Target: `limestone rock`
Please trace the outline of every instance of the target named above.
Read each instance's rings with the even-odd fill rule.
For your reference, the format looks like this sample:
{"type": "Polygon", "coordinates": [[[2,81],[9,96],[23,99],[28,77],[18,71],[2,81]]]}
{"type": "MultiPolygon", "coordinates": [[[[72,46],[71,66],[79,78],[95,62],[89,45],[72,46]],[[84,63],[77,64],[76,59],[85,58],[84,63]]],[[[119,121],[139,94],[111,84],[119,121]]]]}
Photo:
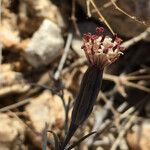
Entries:
{"type": "Polygon", "coordinates": [[[140,124],[142,125],[136,125],[136,124],[133,126],[131,131],[129,133],[128,131],[127,137],[127,141],[131,150],[149,150],[150,148],[150,135],[149,137],[150,129],[150,120],[148,119],[146,120],[145,120],[140,124]]]}
{"type": "Polygon", "coordinates": [[[43,65],[47,65],[49,64],[55,59],[62,54],[62,49],[64,45],[64,41],[61,35],[61,31],[59,27],[54,23],[47,19],[45,20],[44,20],[39,29],[34,34],[31,40],[31,41],[25,50],[25,57],[30,64],[34,67],[38,67],[43,65]]]}
{"type": "Polygon", "coordinates": [[[15,93],[22,93],[27,92],[30,88],[30,86],[23,77],[23,75],[19,72],[14,71],[12,66],[8,64],[2,64],[0,69],[0,97],[10,94],[15,93]]]}
{"type": "Polygon", "coordinates": [[[25,129],[24,125],[19,122],[21,121],[19,121],[15,118],[10,117],[6,114],[0,114],[0,121],[1,119],[0,124],[0,150],[21,150],[20,148],[23,146],[22,143],[24,139],[24,135],[25,129]]]}
{"type": "Polygon", "coordinates": [[[58,96],[52,96],[52,94],[48,91],[44,91],[41,95],[35,98],[33,98],[34,100],[32,101],[31,99],[31,103],[30,104],[26,106],[26,111],[32,124],[32,126],[36,131],[41,133],[44,129],[45,127],[45,123],[48,123],[49,127],[50,130],[53,125],[57,126],[56,125],[58,121],[59,122],[63,124],[65,118],[64,117],[64,111],[61,100],[58,96]]]}

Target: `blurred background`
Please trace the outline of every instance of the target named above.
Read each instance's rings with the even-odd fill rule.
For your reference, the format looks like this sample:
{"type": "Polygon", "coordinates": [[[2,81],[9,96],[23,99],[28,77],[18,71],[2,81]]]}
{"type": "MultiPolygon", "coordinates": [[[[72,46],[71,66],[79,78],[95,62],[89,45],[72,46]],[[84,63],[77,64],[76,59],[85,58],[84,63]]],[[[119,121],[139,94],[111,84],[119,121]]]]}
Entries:
{"type": "Polygon", "coordinates": [[[87,67],[85,56],[81,49],[82,43],[82,34],[89,32],[94,33],[97,26],[105,28],[105,35],[113,36],[115,32],[123,41],[122,46],[125,47],[124,55],[121,56],[118,61],[107,67],[104,74],[102,88],[98,97],[92,113],[88,119],[77,131],[71,140],[70,145],[92,131],[97,133],[89,137],[75,147],[74,149],[81,150],[150,150],[150,52],[150,0],[67,0],[1,0],[0,10],[1,16],[0,21],[0,150],[33,150],[48,149],[57,150],[55,146],[56,136],[62,141],[66,134],[70,120],[73,103],[78,93],[82,77],[87,67]],[[54,131],[53,133],[45,132],[48,130],[54,131]]]}

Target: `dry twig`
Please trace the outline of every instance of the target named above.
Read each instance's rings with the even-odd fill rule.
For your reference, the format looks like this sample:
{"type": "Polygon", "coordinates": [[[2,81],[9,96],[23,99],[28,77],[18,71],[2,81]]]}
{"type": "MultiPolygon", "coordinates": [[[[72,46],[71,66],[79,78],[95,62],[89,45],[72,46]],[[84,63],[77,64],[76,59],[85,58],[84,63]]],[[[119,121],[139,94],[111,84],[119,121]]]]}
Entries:
{"type": "Polygon", "coordinates": [[[137,36],[123,43],[122,46],[126,49],[138,42],[147,38],[150,34],[150,28],[149,26],[146,30],[137,36]]]}
{"type": "Polygon", "coordinates": [[[115,82],[118,87],[118,90],[120,88],[124,88],[123,85],[126,86],[138,89],[146,92],[150,93],[150,89],[146,87],[139,84],[128,81],[128,77],[127,79],[126,76],[120,76],[120,77],[113,75],[108,74],[104,74],[103,79],[108,80],[115,82]]]}
{"type": "Polygon", "coordinates": [[[55,74],[54,75],[54,79],[57,80],[59,79],[61,71],[62,70],[67,57],[68,53],[69,52],[72,39],[72,33],[68,33],[68,36],[65,48],[64,47],[64,52],[61,59],[57,70],[55,74]]]}
{"type": "Polygon", "coordinates": [[[127,131],[128,131],[132,124],[136,119],[136,116],[135,115],[131,115],[133,116],[129,117],[129,121],[125,124],[121,131],[120,131],[118,136],[111,148],[110,150],[116,150],[120,142],[125,135],[127,131]]]}
{"type": "Polygon", "coordinates": [[[77,20],[75,16],[76,6],[76,0],[72,0],[72,10],[71,19],[75,29],[77,35],[80,36],[81,35],[76,21],[77,20]]]}
{"type": "Polygon", "coordinates": [[[88,3],[87,8],[89,17],[91,13],[90,12],[90,2],[99,16],[99,19],[104,22],[114,36],[115,33],[114,32],[105,18],[102,14],[98,9],[93,0],[87,0],[87,5],[88,3]]]}
{"type": "Polygon", "coordinates": [[[120,8],[116,3],[115,0],[111,0],[112,3],[116,9],[124,14],[130,18],[134,20],[139,23],[144,24],[142,25],[148,26],[145,22],[138,19],[134,16],[132,16],[128,13],[120,8]]]}
{"type": "MultiPolygon", "coordinates": [[[[96,113],[95,114],[95,122],[93,126],[92,131],[96,131],[100,128],[98,127],[101,126],[103,122],[109,111],[110,109],[114,114],[115,116],[116,112],[113,108],[113,100],[111,99],[112,100],[108,100],[104,94],[103,95],[101,91],[102,98],[103,96],[104,98],[102,99],[105,99],[105,103],[106,103],[102,111],[100,111],[96,113]]],[[[97,134],[90,136],[86,143],[87,143],[88,147],[89,146],[93,143],[94,139],[94,138],[97,134]]]]}
{"type": "Polygon", "coordinates": [[[26,99],[24,100],[23,100],[11,105],[9,105],[0,109],[0,112],[4,112],[9,110],[14,109],[18,107],[22,106],[30,102],[31,99],[26,99]]]}

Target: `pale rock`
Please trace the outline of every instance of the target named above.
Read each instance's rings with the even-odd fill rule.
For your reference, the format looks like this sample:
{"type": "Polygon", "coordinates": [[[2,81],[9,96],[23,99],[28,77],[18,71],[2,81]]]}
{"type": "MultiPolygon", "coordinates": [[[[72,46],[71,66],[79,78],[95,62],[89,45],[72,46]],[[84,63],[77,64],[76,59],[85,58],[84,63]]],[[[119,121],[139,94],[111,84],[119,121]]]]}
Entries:
{"type": "MultiPolygon", "coordinates": [[[[38,16],[40,18],[46,18],[57,24],[59,26],[63,28],[67,27],[66,26],[65,22],[64,21],[61,13],[59,8],[49,0],[26,0],[26,7],[28,8],[26,8],[28,12],[29,13],[35,16],[36,16],[36,20],[38,16]]],[[[24,3],[24,1],[21,1],[21,3],[24,3]]]]}
{"type": "Polygon", "coordinates": [[[47,65],[54,61],[54,59],[55,59],[62,54],[62,49],[64,45],[64,41],[62,37],[60,28],[54,23],[47,19],[45,19],[38,30],[38,31],[35,32],[31,40],[31,41],[25,50],[25,57],[30,64],[34,67],[38,67],[40,66],[47,65]]]}
{"type": "Polygon", "coordinates": [[[19,93],[17,94],[27,92],[30,88],[30,86],[23,77],[23,75],[19,72],[13,71],[13,66],[12,66],[9,64],[2,64],[0,68],[0,97],[10,94],[15,93],[19,93]]]}
{"type": "Polygon", "coordinates": [[[0,28],[0,36],[1,48],[6,48],[7,46],[7,48],[17,45],[20,41],[19,32],[13,28],[10,22],[12,20],[6,20],[2,21],[0,28]]]}
{"type": "Polygon", "coordinates": [[[40,133],[44,130],[45,126],[45,123],[47,123],[49,127],[50,130],[52,126],[57,124],[57,122],[60,122],[60,124],[64,124],[63,123],[65,119],[64,114],[64,110],[61,99],[57,96],[53,96],[49,91],[44,91],[41,95],[35,98],[31,99],[31,103],[26,106],[26,109],[25,109],[30,121],[31,121],[32,126],[35,130],[36,131],[40,133]]]}
{"type": "Polygon", "coordinates": [[[133,150],[150,150],[150,138],[149,134],[150,132],[150,121],[149,119],[145,119],[139,124],[137,124],[133,125],[130,131],[128,131],[127,135],[126,139],[127,137],[127,141],[130,149],[133,150]]]}
{"type": "Polygon", "coordinates": [[[0,121],[1,119],[0,124],[0,150],[18,150],[19,146],[18,143],[22,144],[21,141],[23,142],[24,138],[25,138],[24,136],[25,128],[23,124],[17,119],[12,117],[10,117],[6,114],[2,114],[1,112],[0,117],[0,121]]]}

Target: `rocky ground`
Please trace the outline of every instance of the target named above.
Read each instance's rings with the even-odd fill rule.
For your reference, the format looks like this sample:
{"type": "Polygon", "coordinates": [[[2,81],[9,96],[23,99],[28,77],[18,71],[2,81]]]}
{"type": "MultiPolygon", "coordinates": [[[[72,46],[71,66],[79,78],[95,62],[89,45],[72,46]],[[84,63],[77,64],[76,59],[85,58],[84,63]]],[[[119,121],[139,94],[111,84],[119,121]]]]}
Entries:
{"type": "Polygon", "coordinates": [[[58,150],[54,147],[57,137],[62,141],[64,139],[70,120],[73,103],[79,91],[80,84],[83,74],[87,68],[87,64],[84,52],[81,50],[82,42],[82,35],[87,32],[95,32],[96,26],[104,26],[106,35],[112,36],[111,29],[119,36],[123,39],[122,45],[125,49],[124,54],[117,61],[106,68],[104,74],[102,88],[95,105],[92,113],[88,119],[77,131],[71,140],[70,145],[74,143],[90,132],[96,131],[96,133],[77,145],[74,149],[83,150],[146,150],[150,150],[150,58],[150,0],[126,0],[122,1],[118,0],[60,0],[1,0],[0,51],[0,150],[22,150],[45,149],[47,144],[47,149],[51,149],[58,150]],[[45,132],[48,130],[52,132],[45,132]]]}

